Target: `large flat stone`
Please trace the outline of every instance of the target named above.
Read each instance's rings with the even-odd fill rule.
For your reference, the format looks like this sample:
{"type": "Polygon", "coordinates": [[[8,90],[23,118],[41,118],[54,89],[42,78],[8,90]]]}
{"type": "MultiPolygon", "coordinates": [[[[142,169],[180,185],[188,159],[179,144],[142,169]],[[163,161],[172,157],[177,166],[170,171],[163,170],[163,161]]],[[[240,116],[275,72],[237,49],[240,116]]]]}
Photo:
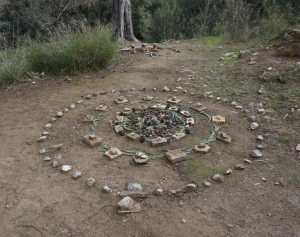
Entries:
{"type": "Polygon", "coordinates": [[[85,137],[84,135],[83,141],[92,148],[101,145],[102,139],[103,138],[100,138],[96,137],[96,139],[92,139],[88,138],[90,137],[90,135],[86,135],[85,137]]]}
{"type": "Polygon", "coordinates": [[[224,123],[225,123],[225,117],[221,116],[220,117],[222,118],[218,119],[217,116],[212,116],[212,122],[217,124],[224,123]]]}
{"type": "Polygon", "coordinates": [[[186,160],[187,159],[187,155],[183,151],[177,150],[173,150],[168,152],[167,151],[166,155],[168,159],[171,163],[174,163],[186,160]]]}
{"type": "Polygon", "coordinates": [[[111,148],[103,154],[105,155],[105,156],[111,159],[114,159],[119,157],[123,155],[123,154],[119,149],[115,148],[111,148]]]}
{"type": "Polygon", "coordinates": [[[208,145],[204,145],[206,146],[202,148],[197,145],[194,146],[194,151],[201,153],[209,153],[207,152],[211,149],[210,148],[208,145]]]}
{"type": "Polygon", "coordinates": [[[161,140],[159,141],[155,138],[151,140],[151,143],[153,147],[155,147],[167,145],[167,139],[165,138],[161,138],[161,140]]]}
{"type": "Polygon", "coordinates": [[[128,136],[127,137],[132,140],[136,141],[140,141],[139,140],[141,136],[135,133],[130,133],[126,135],[128,136]]]}
{"type": "Polygon", "coordinates": [[[231,143],[232,139],[231,137],[230,137],[226,134],[222,132],[218,133],[216,138],[219,140],[220,140],[227,143],[231,143]]]}
{"type": "Polygon", "coordinates": [[[92,115],[90,115],[88,119],[88,117],[86,117],[82,120],[85,122],[93,122],[94,120],[94,116],[92,115]]]}
{"type": "Polygon", "coordinates": [[[121,101],[117,99],[113,100],[118,104],[128,103],[130,101],[125,98],[121,101]]]}
{"type": "Polygon", "coordinates": [[[173,138],[177,140],[178,140],[186,136],[186,134],[184,133],[177,133],[171,136],[173,137],[173,138]]]}

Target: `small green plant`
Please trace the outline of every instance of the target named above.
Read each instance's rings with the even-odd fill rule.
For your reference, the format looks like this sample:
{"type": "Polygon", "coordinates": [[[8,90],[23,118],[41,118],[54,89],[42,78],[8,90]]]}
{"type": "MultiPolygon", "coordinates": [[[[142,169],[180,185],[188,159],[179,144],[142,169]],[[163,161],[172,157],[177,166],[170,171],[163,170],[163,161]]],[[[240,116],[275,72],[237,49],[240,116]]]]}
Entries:
{"type": "Polygon", "coordinates": [[[290,139],[286,136],[280,136],[278,139],[279,142],[282,143],[290,143],[290,139]]]}

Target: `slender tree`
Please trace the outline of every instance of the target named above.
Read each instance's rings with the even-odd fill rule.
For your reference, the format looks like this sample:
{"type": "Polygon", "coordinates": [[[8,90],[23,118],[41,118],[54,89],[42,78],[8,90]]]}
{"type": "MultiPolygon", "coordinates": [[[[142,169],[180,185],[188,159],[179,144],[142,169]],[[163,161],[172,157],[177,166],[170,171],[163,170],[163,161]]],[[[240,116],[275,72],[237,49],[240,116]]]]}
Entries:
{"type": "Polygon", "coordinates": [[[113,21],[116,27],[116,33],[119,39],[119,40],[124,41],[124,38],[125,39],[138,42],[138,41],[134,34],[133,30],[131,14],[131,1],[129,0],[113,0],[113,21]]]}

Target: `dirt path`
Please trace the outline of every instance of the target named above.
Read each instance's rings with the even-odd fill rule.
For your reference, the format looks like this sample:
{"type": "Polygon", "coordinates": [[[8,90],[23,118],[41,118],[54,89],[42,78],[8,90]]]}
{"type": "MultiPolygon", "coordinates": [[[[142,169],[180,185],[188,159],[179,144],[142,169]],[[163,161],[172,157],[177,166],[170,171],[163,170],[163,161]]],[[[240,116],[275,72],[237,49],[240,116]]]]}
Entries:
{"type": "MultiPolygon", "coordinates": [[[[161,57],[149,58],[140,53],[133,55],[124,54],[117,56],[111,67],[93,75],[73,77],[70,84],[62,78],[49,78],[26,84],[17,85],[0,92],[0,150],[0,213],[1,217],[0,236],[52,236],[188,236],[300,236],[300,174],[299,169],[300,155],[294,149],[300,141],[300,110],[299,71],[295,70],[299,58],[277,58],[272,56],[273,51],[256,48],[251,53],[260,52],[257,56],[247,53],[240,59],[230,58],[219,59],[224,53],[250,48],[246,45],[221,45],[208,42],[190,41],[172,45],[181,51],[181,54],[164,48],[160,53],[161,57]],[[190,153],[187,160],[173,165],[166,159],[153,160],[146,166],[135,165],[130,156],[123,156],[114,160],[104,157],[101,148],[89,148],[82,140],[83,136],[92,133],[91,124],[82,122],[86,114],[98,116],[95,107],[101,104],[111,107],[121,94],[131,101],[140,101],[143,96],[151,95],[157,100],[165,101],[176,95],[187,106],[200,102],[209,108],[205,112],[210,115],[221,115],[226,117],[226,123],[220,126],[219,132],[224,132],[233,138],[233,142],[229,144],[218,141],[210,143],[211,151],[207,154],[190,153]],[[142,205],[142,213],[116,214],[116,207],[106,207],[87,221],[82,222],[103,206],[110,204],[116,205],[119,200],[118,192],[126,190],[128,183],[140,183],[144,191],[149,193],[148,198],[136,200],[142,205]],[[268,163],[256,161],[250,155],[258,144],[264,144],[262,160],[268,163]],[[52,123],[52,129],[45,130],[44,126],[63,108],[68,108],[69,112],[64,112],[64,117],[52,123]],[[171,196],[170,190],[178,189],[185,190],[188,183],[198,184],[196,192],[181,192],[171,196]],[[211,179],[216,173],[223,174],[228,169],[233,169],[232,175],[225,176],[225,183],[219,183],[211,179]],[[248,119],[249,115],[256,115],[259,126],[256,130],[249,130],[250,123],[248,119]],[[266,109],[272,108],[273,113],[257,114],[259,102],[266,109]],[[271,76],[264,80],[258,79],[268,67],[272,67],[271,76]],[[45,143],[37,143],[37,139],[46,131],[50,133],[45,143]],[[230,104],[234,100],[250,113],[244,113],[230,104]],[[36,227],[15,227],[32,219],[38,215],[37,219],[29,225],[36,227]],[[91,189],[85,184],[91,176],[97,181],[91,189]],[[61,171],[61,165],[72,165],[72,171],[65,173],[61,171]],[[164,196],[157,196],[151,193],[158,188],[164,189],[164,196]],[[277,83],[276,74],[283,75],[286,84],[277,83]],[[74,171],[81,171],[82,177],[76,180],[72,178],[74,171]],[[106,193],[101,190],[106,185],[113,189],[113,193],[106,193]],[[243,164],[246,170],[235,170],[235,164],[243,164]],[[256,57],[257,65],[248,65],[251,57],[256,57]],[[64,143],[60,150],[49,149],[54,145],[64,143]],[[59,161],[58,169],[52,167],[52,161],[59,161]],[[212,184],[208,189],[203,186],[204,180],[212,184]],[[266,93],[257,94],[262,84],[266,93]],[[170,92],[161,92],[164,86],[170,87],[170,92]],[[50,152],[44,155],[38,153],[45,148],[50,152]],[[259,134],[265,138],[262,142],[256,141],[259,134]],[[244,163],[244,159],[252,160],[251,164],[244,163]],[[44,161],[45,156],[49,156],[51,161],[44,161]],[[204,92],[213,92],[211,98],[204,92]],[[89,100],[84,97],[96,94],[89,100]],[[69,108],[72,103],[76,106],[73,110],[69,108]],[[104,90],[108,94],[100,95],[104,90]],[[230,101],[224,104],[224,98],[230,101]]],[[[120,109],[116,108],[101,118],[94,133],[109,145],[128,150],[141,150],[149,154],[165,154],[166,150],[190,147],[210,137],[213,125],[202,114],[194,114],[195,124],[190,135],[179,141],[173,141],[165,147],[154,148],[148,143],[142,144],[130,141],[116,134],[109,123],[120,109]]]]}

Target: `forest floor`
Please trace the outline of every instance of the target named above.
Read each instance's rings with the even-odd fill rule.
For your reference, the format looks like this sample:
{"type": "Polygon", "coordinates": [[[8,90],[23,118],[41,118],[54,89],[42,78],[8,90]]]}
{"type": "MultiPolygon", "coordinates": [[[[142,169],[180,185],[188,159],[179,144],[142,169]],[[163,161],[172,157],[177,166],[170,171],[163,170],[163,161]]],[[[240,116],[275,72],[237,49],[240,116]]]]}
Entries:
{"type": "MultiPolygon", "coordinates": [[[[87,237],[112,236],[156,236],[300,236],[300,155],[295,148],[300,142],[300,71],[299,58],[278,57],[274,49],[258,46],[230,44],[211,38],[159,45],[163,48],[157,57],[146,57],[140,51],[133,55],[126,52],[117,54],[110,66],[99,73],[70,77],[73,82],[69,83],[63,78],[52,78],[34,79],[30,82],[14,85],[0,92],[0,145],[0,217],[0,237],[77,236],[87,237]],[[83,136],[92,133],[92,124],[82,122],[86,114],[98,116],[95,107],[101,104],[111,107],[121,94],[131,101],[139,101],[146,95],[165,101],[176,95],[186,106],[200,102],[207,107],[206,114],[226,116],[226,124],[219,124],[219,131],[224,132],[234,139],[228,144],[217,140],[208,144],[212,149],[207,154],[189,153],[188,160],[173,164],[164,157],[141,166],[135,164],[130,156],[122,156],[113,160],[106,158],[100,147],[90,148],[82,141],[83,136]],[[117,195],[131,183],[139,183],[148,194],[147,198],[137,199],[143,209],[140,213],[118,214],[116,207],[108,206],[96,212],[105,205],[116,205],[121,198],[117,195]],[[52,123],[52,128],[47,131],[44,127],[55,115],[67,107],[69,111],[52,123]],[[251,153],[259,143],[263,145],[261,161],[252,158],[251,153]],[[241,58],[225,57],[224,53],[252,49],[249,53],[242,54],[241,58]],[[249,129],[251,123],[248,119],[253,114],[259,126],[255,131],[249,129]],[[184,192],[188,183],[198,184],[196,192],[184,192]],[[45,143],[38,143],[37,139],[46,131],[50,133],[45,143]],[[212,178],[217,173],[225,176],[224,183],[215,182],[212,178]],[[231,104],[234,100],[250,113],[245,113],[231,104]],[[95,186],[87,187],[87,181],[92,176],[96,181],[95,186]],[[73,170],[63,173],[61,165],[71,165],[73,170]],[[159,188],[165,190],[162,196],[153,195],[153,191],[159,188]],[[81,171],[82,177],[74,180],[72,176],[75,171],[81,171]],[[235,170],[235,164],[244,164],[245,170],[235,170]],[[113,189],[111,193],[105,193],[102,188],[106,185],[113,189]],[[261,107],[268,111],[258,115],[257,109],[261,107]],[[64,143],[60,150],[48,148],[64,143]],[[176,189],[184,190],[174,195],[169,192],[176,189]],[[211,182],[211,187],[204,187],[203,181],[211,182]],[[48,154],[39,154],[40,149],[47,149],[48,154]],[[170,92],[161,92],[164,86],[170,88],[170,92]],[[60,165],[56,168],[51,167],[54,160],[60,165]],[[232,174],[224,175],[227,169],[232,169],[232,174]],[[258,63],[249,66],[250,58],[258,63]],[[263,141],[256,140],[258,135],[264,136],[263,141]],[[73,109],[68,108],[72,102],[77,106],[73,109]],[[44,156],[49,156],[52,161],[44,161],[44,156]],[[170,50],[169,47],[178,49],[181,53],[170,50]],[[33,219],[32,223],[16,227],[33,219]],[[257,93],[263,85],[263,94],[257,93]],[[90,99],[86,99],[86,95],[95,95],[90,99]],[[245,163],[243,159],[249,159],[252,163],[245,163]],[[226,104],[224,98],[229,100],[226,104]]],[[[195,126],[191,129],[192,133],[178,141],[173,141],[166,146],[154,148],[147,142],[143,144],[131,141],[115,133],[109,123],[120,109],[116,108],[100,119],[94,133],[109,145],[128,150],[141,150],[149,154],[165,154],[166,150],[190,147],[211,136],[212,125],[204,115],[194,114],[195,126]]]]}

